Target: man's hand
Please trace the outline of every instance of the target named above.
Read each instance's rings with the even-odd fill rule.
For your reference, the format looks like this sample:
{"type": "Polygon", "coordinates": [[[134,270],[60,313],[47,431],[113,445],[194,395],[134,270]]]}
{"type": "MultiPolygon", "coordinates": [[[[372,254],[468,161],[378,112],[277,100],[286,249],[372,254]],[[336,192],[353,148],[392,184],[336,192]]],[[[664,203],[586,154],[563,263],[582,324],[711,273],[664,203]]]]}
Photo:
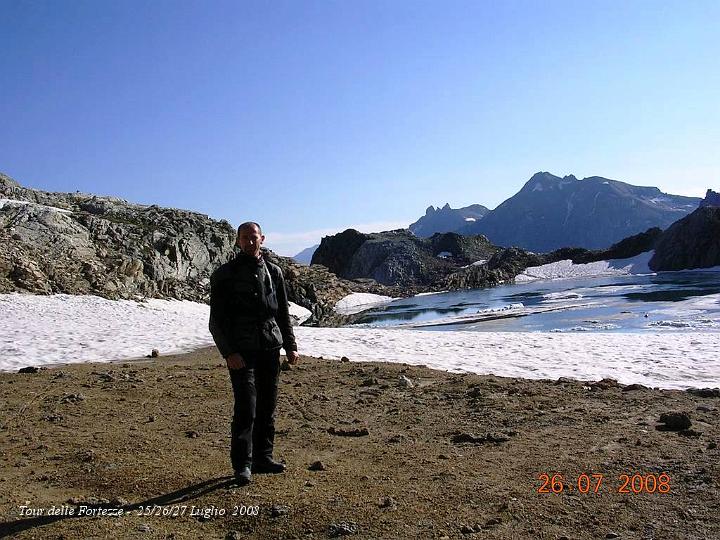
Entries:
{"type": "Polygon", "coordinates": [[[298,363],[300,357],[297,351],[288,351],[286,355],[289,364],[293,365],[298,363]]]}
{"type": "Polygon", "coordinates": [[[246,366],[245,362],[241,354],[237,353],[233,353],[227,357],[226,361],[228,369],[241,369],[246,366]]]}

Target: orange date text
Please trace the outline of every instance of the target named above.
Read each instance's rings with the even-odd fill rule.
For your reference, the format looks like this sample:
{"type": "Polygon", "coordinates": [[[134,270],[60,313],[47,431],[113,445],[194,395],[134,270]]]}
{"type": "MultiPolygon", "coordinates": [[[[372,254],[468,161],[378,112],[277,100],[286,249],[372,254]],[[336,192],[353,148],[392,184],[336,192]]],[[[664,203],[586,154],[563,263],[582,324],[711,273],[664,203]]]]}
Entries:
{"type": "Polygon", "coordinates": [[[536,489],[539,494],[558,494],[571,491],[583,494],[595,494],[605,490],[624,494],[667,494],[671,492],[670,477],[667,473],[656,474],[652,473],[648,474],[635,473],[629,474],[620,474],[614,479],[600,473],[583,473],[576,476],[567,476],[560,473],[542,473],[538,475],[540,486],[536,489]]]}

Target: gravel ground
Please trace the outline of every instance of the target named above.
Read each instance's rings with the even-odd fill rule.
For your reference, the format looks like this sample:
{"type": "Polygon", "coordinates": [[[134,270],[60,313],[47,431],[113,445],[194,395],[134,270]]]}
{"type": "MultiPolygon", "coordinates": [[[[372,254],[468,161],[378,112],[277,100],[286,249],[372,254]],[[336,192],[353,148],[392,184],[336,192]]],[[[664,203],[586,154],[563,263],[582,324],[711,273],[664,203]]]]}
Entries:
{"type": "Polygon", "coordinates": [[[333,538],[463,538],[467,539],[582,538],[695,539],[720,538],[719,392],[695,393],[621,386],[610,380],[595,383],[571,380],[545,381],[454,374],[400,364],[343,362],[304,357],[299,365],[281,375],[275,456],[287,463],[288,471],[280,475],[254,475],[251,486],[233,487],[228,455],[232,397],[227,370],[214,347],[187,354],[134,362],[59,366],[34,373],[0,373],[0,535],[21,538],[333,538]],[[682,413],[659,420],[665,413],[682,413]]]}

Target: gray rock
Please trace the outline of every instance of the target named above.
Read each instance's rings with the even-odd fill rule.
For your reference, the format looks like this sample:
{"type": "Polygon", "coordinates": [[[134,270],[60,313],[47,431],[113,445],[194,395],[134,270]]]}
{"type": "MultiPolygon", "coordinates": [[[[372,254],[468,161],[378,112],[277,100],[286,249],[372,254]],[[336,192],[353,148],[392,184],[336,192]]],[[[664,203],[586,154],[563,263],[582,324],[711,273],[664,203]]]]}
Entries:
{"type": "Polygon", "coordinates": [[[20,368],[17,373],[26,373],[35,374],[40,372],[40,368],[39,368],[35,366],[27,366],[29,367],[20,368]]]}
{"type": "Polygon", "coordinates": [[[696,396],[706,398],[716,398],[720,397],[720,389],[716,388],[705,388],[699,389],[695,388],[691,388],[686,391],[689,393],[696,396]]]}
{"type": "Polygon", "coordinates": [[[665,424],[664,429],[675,431],[685,430],[689,428],[692,423],[687,412],[670,412],[661,414],[659,421],[665,424]]]}
{"type": "Polygon", "coordinates": [[[370,434],[367,428],[362,428],[346,429],[332,427],[328,429],[328,433],[336,436],[355,437],[366,436],[370,434]]]}
{"type": "Polygon", "coordinates": [[[382,497],[379,502],[379,507],[382,508],[395,508],[397,505],[396,501],[395,501],[392,497],[388,496],[386,497],[382,497]]]}
{"type": "Polygon", "coordinates": [[[696,407],[696,410],[699,412],[712,412],[716,410],[716,409],[717,408],[704,405],[700,405],[696,407]]]}
{"type": "Polygon", "coordinates": [[[641,390],[645,390],[649,389],[645,386],[640,384],[631,384],[622,388],[623,393],[624,392],[641,390]]]}
{"type": "Polygon", "coordinates": [[[279,505],[273,504],[270,509],[270,513],[271,517],[276,518],[288,514],[290,510],[290,507],[285,505],[279,505]]]}
{"type": "Polygon", "coordinates": [[[601,380],[594,382],[590,384],[591,389],[598,390],[607,390],[611,388],[616,388],[620,387],[620,386],[617,380],[610,378],[605,378],[601,380]]]}
{"type": "Polygon", "coordinates": [[[488,433],[480,436],[476,436],[466,433],[457,433],[451,436],[451,442],[458,444],[466,443],[475,444],[485,444],[492,443],[497,444],[509,441],[511,437],[501,434],[488,433]]]}
{"type": "Polygon", "coordinates": [[[398,385],[403,388],[414,388],[415,384],[407,377],[403,375],[400,375],[398,381],[398,385]]]}
{"type": "Polygon", "coordinates": [[[359,531],[358,526],[355,522],[351,521],[341,521],[343,522],[334,523],[330,524],[328,528],[328,535],[333,538],[341,536],[344,536],[356,534],[359,531]]]}

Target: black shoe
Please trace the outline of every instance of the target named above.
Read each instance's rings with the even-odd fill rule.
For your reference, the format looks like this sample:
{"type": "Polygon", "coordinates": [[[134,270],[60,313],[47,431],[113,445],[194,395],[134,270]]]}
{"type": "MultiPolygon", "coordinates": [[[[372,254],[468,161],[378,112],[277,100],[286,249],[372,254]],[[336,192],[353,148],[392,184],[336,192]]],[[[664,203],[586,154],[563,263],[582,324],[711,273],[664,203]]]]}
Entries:
{"type": "Polygon", "coordinates": [[[252,472],[262,474],[274,474],[283,473],[286,467],[285,464],[276,461],[271,458],[267,458],[257,462],[253,462],[252,467],[252,472]]]}
{"type": "Polygon", "coordinates": [[[243,467],[243,468],[235,470],[234,476],[235,484],[239,486],[244,486],[250,484],[251,480],[251,472],[250,467],[243,467]]]}

